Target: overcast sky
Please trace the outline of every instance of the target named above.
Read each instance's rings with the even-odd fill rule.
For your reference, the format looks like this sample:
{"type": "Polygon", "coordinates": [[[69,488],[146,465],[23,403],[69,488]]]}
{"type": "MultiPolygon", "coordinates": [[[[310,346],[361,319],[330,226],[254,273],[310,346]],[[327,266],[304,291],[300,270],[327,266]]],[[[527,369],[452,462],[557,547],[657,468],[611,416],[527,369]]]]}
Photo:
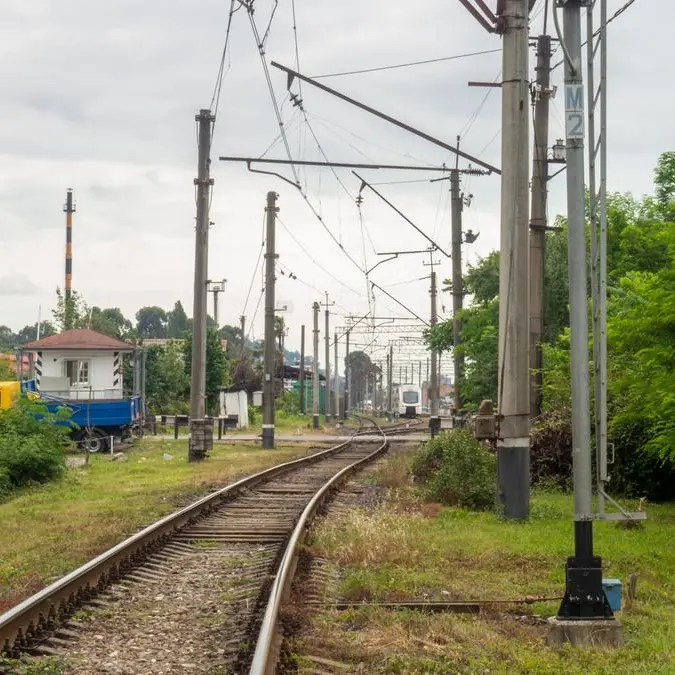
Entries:
{"type": "MultiPolygon", "coordinates": [[[[196,155],[195,113],[211,104],[230,5],[229,0],[33,0],[29,2],[0,1],[0,193],[2,201],[0,263],[0,323],[17,329],[51,313],[57,286],[63,286],[65,230],[62,208],[68,186],[75,194],[73,286],[91,305],[120,307],[130,318],[144,304],[170,308],[177,299],[192,313],[196,155]]],[[[298,348],[301,323],[311,332],[311,304],[327,291],[342,324],[342,315],[368,312],[365,277],[334,243],[295,188],[278,178],[249,173],[245,167],[218,162],[219,155],[260,156],[278,136],[279,130],[248,14],[242,9],[234,14],[212,152],[214,185],[208,276],[229,279],[220,307],[221,323],[237,323],[242,312],[252,320],[260,297],[262,274],[252,277],[260,248],[266,192],[278,191],[281,223],[277,236],[280,268],[297,276],[297,281],[278,273],[278,306],[287,304],[288,347],[298,348]],[[290,238],[292,233],[314,261],[290,238]]],[[[317,75],[500,49],[500,38],[485,32],[456,0],[343,0],[339,2],[295,0],[300,71],[317,75]]],[[[659,153],[672,148],[671,41],[675,4],[661,0],[637,0],[609,29],[609,190],[651,193],[653,169],[659,153]]],[[[495,52],[420,66],[329,78],[321,81],[451,143],[459,133],[463,150],[495,165],[500,165],[500,91],[466,87],[468,80],[498,80],[502,54],[495,52]]],[[[309,122],[287,100],[285,75],[272,67],[271,77],[294,159],[321,159],[313,133],[330,160],[400,163],[434,167],[453,160],[447,152],[305,84],[302,94],[309,122]]],[[[361,267],[372,267],[379,259],[374,252],[425,248],[426,241],[368,190],[359,213],[355,203],[360,183],[347,169],[338,173],[344,189],[328,168],[299,171],[303,188],[327,227],[361,267]]],[[[419,181],[378,186],[382,193],[448,251],[450,243],[449,182],[429,182],[432,172],[363,171],[371,182],[419,181]]],[[[462,188],[474,198],[464,213],[464,228],[481,231],[476,243],[463,248],[469,262],[499,246],[499,176],[472,177],[462,188]]],[[[371,278],[426,319],[429,301],[422,255],[410,255],[377,267],[371,278]]],[[[291,0],[279,0],[265,47],[265,60],[296,65],[291,0]]],[[[564,212],[564,174],[552,183],[549,216],[564,212]]],[[[563,135],[563,103],[559,94],[552,104],[551,141],[563,135]]],[[[269,22],[273,0],[255,0],[255,19],[262,36],[269,22]]],[[[395,303],[376,291],[377,316],[405,315],[395,303]]],[[[532,36],[542,30],[543,0],[538,0],[532,14],[532,36]]],[[[262,335],[262,303],[252,326],[254,338],[262,335]]],[[[285,158],[284,145],[277,141],[266,156],[285,158]]],[[[450,275],[450,261],[439,255],[441,279],[450,275]]],[[[608,0],[610,15],[624,3],[608,0]]],[[[554,71],[554,83],[561,86],[562,67],[554,71]]],[[[450,297],[440,299],[449,312],[450,297]]],[[[279,171],[292,178],[287,166],[279,171]]]]}

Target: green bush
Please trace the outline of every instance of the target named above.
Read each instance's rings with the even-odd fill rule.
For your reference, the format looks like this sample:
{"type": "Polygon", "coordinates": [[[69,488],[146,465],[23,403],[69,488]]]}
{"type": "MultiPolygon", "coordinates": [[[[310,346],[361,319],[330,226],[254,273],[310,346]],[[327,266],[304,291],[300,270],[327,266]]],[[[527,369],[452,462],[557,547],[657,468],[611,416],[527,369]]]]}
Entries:
{"type": "Polygon", "coordinates": [[[424,482],[425,498],[438,502],[478,510],[485,510],[494,507],[496,491],[496,458],[493,452],[474,438],[470,433],[462,429],[457,429],[441,434],[427,443],[414,457],[412,470],[415,478],[424,482]]]}
{"type": "Polygon", "coordinates": [[[254,406],[249,404],[248,409],[249,424],[254,425],[260,414],[258,408],[254,406]]]}
{"type": "Polygon", "coordinates": [[[60,476],[65,467],[65,457],[64,450],[68,443],[68,427],[56,423],[66,421],[70,414],[65,410],[55,415],[48,412],[47,408],[37,402],[21,400],[14,407],[0,412],[0,494],[6,494],[16,488],[33,483],[42,483],[60,476]]]}

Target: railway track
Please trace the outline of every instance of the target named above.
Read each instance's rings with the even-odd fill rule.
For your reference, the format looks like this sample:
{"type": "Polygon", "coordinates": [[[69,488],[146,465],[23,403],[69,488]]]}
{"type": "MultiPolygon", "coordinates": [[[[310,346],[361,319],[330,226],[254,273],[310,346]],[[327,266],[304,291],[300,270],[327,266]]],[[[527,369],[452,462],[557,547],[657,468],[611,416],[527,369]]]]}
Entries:
{"type": "Polygon", "coordinates": [[[349,441],[306,457],[277,466],[234,483],[149,526],[0,616],[0,649],[6,654],[55,655],[65,657],[65,673],[203,673],[273,673],[280,648],[279,612],[290,590],[299,550],[308,524],[327,497],[350,475],[387,449],[387,435],[410,427],[408,423],[380,428],[374,421],[360,418],[359,427],[349,441]],[[358,438],[365,433],[379,435],[378,440],[358,438]]]}

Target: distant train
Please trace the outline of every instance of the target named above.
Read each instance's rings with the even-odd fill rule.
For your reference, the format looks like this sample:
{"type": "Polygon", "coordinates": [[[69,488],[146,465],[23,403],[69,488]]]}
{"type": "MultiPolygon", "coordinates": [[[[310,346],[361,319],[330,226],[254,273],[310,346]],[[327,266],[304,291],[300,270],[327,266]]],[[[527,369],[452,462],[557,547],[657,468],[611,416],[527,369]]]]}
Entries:
{"type": "Polygon", "coordinates": [[[412,384],[404,384],[396,386],[395,403],[395,409],[397,409],[400,417],[414,418],[420,415],[422,411],[422,392],[419,386],[412,384]]]}

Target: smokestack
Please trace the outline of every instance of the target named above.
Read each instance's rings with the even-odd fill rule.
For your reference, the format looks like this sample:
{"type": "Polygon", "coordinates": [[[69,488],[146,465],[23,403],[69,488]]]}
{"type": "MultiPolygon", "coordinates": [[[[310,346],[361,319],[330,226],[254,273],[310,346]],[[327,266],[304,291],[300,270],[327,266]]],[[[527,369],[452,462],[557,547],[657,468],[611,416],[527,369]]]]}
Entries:
{"type": "Polygon", "coordinates": [[[72,214],[76,211],[73,202],[72,188],[68,188],[67,192],[66,203],[63,208],[66,215],[66,250],[65,273],[65,305],[64,330],[72,329],[72,313],[71,308],[72,286],[72,214]]]}

